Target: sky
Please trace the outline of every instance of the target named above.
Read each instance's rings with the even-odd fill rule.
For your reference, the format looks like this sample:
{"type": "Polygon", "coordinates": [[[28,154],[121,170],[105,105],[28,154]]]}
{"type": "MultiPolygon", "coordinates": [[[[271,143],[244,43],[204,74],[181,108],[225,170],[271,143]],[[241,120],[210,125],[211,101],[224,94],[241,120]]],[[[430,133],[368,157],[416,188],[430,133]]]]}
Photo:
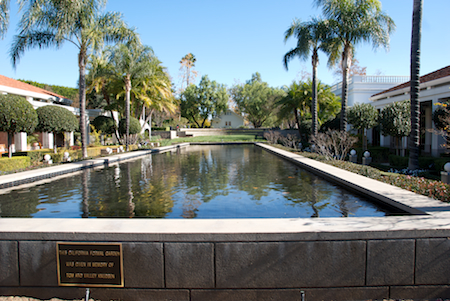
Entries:
{"type": "MultiPolygon", "coordinates": [[[[109,0],[104,10],[121,12],[125,21],[139,33],[143,44],[152,47],[156,55],[169,72],[173,83],[180,85],[180,59],[188,53],[193,53],[197,60],[194,69],[199,72],[198,83],[201,76],[208,75],[209,78],[229,87],[237,83],[243,83],[251,78],[253,73],[259,72],[263,80],[273,87],[280,87],[301,79],[304,72],[312,73],[310,59],[303,61],[296,59],[289,64],[289,70],[285,69],[282,62],[284,54],[296,46],[296,39],[292,38],[284,43],[284,33],[295,18],[306,21],[321,14],[320,9],[314,6],[312,0],[131,0],[109,0]]],[[[0,74],[16,79],[24,79],[52,85],[76,87],[78,78],[77,49],[73,44],[67,42],[59,49],[50,48],[26,50],[15,69],[12,67],[9,52],[20,18],[16,1],[11,0],[10,24],[6,37],[0,41],[0,74]]],[[[396,31],[391,35],[389,51],[382,48],[374,50],[370,44],[360,44],[356,46],[356,57],[361,67],[367,67],[367,75],[410,75],[410,54],[413,0],[381,0],[383,9],[396,23],[396,31]]],[[[420,73],[423,75],[444,67],[450,65],[450,33],[448,23],[448,13],[450,9],[450,0],[424,0],[422,28],[421,64],[420,73]]],[[[318,77],[323,83],[331,85],[340,81],[327,66],[327,57],[320,53],[319,60],[318,77]]]]}

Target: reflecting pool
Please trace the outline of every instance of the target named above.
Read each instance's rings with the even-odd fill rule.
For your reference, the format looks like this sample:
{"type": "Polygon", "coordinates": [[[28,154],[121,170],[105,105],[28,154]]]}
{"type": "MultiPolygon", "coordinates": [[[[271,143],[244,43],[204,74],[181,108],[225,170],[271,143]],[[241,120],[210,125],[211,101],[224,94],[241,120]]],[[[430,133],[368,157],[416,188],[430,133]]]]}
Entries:
{"type": "Polygon", "coordinates": [[[390,213],[366,199],[328,182],[258,147],[251,145],[211,145],[209,146],[191,146],[170,152],[154,154],[138,159],[99,169],[87,169],[72,176],[60,178],[48,183],[0,191],[0,217],[60,218],[101,217],[192,218],[284,218],[384,216],[390,213]]]}

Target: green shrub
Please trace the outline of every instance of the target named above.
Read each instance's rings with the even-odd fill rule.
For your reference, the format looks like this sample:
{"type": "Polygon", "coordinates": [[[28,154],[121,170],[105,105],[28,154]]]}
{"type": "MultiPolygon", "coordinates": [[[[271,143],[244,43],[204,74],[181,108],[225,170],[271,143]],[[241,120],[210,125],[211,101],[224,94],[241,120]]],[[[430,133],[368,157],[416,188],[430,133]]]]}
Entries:
{"type": "Polygon", "coordinates": [[[403,168],[407,168],[409,160],[409,157],[405,157],[391,154],[390,156],[389,154],[389,163],[392,167],[403,168]]]}
{"type": "MultiPolygon", "coordinates": [[[[140,133],[141,129],[141,124],[140,126],[139,120],[133,117],[130,117],[129,132],[130,135],[136,134],[140,133]]],[[[119,125],[119,132],[121,135],[125,135],[126,129],[126,119],[124,118],[120,120],[119,125]]]]}
{"type": "Polygon", "coordinates": [[[92,125],[96,128],[96,130],[101,132],[103,134],[113,134],[115,131],[115,127],[116,125],[114,119],[110,117],[104,116],[98,116],[92,121],[92,125]]]}
{"type": "Polygon", "coordinates": [[[16,170],[24,169],[30,166],[31,164],[30,158],[25,156],[14,156],[16,157],[8,158],[0,158],[0,172],[8,172],[16,170]]]}
{"type": "MultiPolygon", "coordinates": [[[[368,150],[370,153],[372,158],[372,162],[381,163],[387,163],[388,161],[389,156],[391,153],[389,147],[373,146],[368,148],[368,150]]],[[[362,147],[358,147],[360,148],[354,148],[357,153],[358,158],[358,162],[362,161],[363,154],[364,152],[362,147]]]]}
{"type": "Polygon", "coordinates": [[[67,109],[61,107],[48,105],[38,108],[36,111],[38,115],[39,122],[36,128],[38,131],[45,132],[53,132],[57,133],[70,132],[75,131],[78,127],[78,119],[67,109]]]}

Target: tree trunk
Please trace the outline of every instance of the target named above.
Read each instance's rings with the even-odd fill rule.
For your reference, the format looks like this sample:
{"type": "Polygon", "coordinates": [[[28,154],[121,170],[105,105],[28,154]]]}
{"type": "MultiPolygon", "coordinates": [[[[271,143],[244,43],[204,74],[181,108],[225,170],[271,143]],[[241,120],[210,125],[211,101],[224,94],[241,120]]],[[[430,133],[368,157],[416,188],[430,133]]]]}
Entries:
{"type": "Polygon", "coordinates": [[[12,143],[13,133],[9,132],[8,133],[8,157],[11,158],[12,158],[12,143]]]}
{"type": "Polygon", "coordinates": [[[341,111],[340,130],[342,131],[346,131],[347,129],[347,114],[348,92],[349,70],[349,69],[351,65],[351,49],[347,47],[349,46],[343,46],[345,47],[342,55],[342,71],[343,75],[342,88],[342,92],[341,99],[342,97],[341,106],[341,111]]]}
{"type": "Polygon", "coordinates": [[[294,113],[295,117],[298,130],[300,139],[301,139],[302,135],[300,127],[300,121],[298,117],[298,115],[297,108],[294,108],[294,113]]]}
{"type": "Polygon", "coordinates": [[[126,151],[129,151],[129,135],[130,115],[130,100],[131,82],[131,78],[129,74],[127,74],[125,79],[126,97],[126,106],[125,110],[126,118],[126,130],[125,137],[126,151]]]}
{"type": "Polygon", "coordinates": [[[311,130],[313,138],[317,136],[318,130],[318,120],[317,122],[318,117],[317,106],[318,102],[317,95],[317,74],[318,58],[318,54],[316,49],[315,48],[312,58],[312,68],[313,66],[312,75],[312,83],[313,87],[312,92],[312,102],[311,106],[312,120],[312,128],[311,130]]]}
{"type": "Polygon", "coordinates": [[[79,66],[79,88],[80,110],[80,131],[81,135],[82,157],[87,159],[87,141],[86,122],[87,118],[86,117],[86,83],[85,79],[86,59],[86,55],[82,48],[79,54],[78,60],[79,66]]]}
{"type": "Polygon", "coordinates": [[[57,152],[56,136],[57,136],[55,132],[53,132],[53,146],[54,154],[58,153],[57,152]]]}
{"type": "Polygon", "coordinates": [[[420,55],[421,33],[422,12],[423,0],[414,0],[412,32],[411,53],[411,69],[410,73],[411,77],[410,84],[411,119],[411,129],[409,143],[409,148],[410,152],[409,157],[409,164],[408,168],[411,170],[415,170],[419,168],[419,164],[420,122],[419,86],[420,84],[420,55]]]}

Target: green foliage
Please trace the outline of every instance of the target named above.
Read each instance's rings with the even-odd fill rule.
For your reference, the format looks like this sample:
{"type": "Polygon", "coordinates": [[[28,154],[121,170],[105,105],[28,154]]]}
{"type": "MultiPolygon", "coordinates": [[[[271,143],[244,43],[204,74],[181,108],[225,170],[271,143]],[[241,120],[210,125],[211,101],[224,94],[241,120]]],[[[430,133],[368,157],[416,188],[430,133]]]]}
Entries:
{"type": "MultiPolygon", "coordinates": [[[[444,166],[449,160],[445,158],[427,157],[422,157],[424,156],[420,157],[419,158],[419,167],[420,169],[431,170],[436,172],[440,172],[443,171],[444,166]]],[[[392,154],[390,154],[389,157],[389,163],[392,167],[397,168],[407,168],[408,166],[409,158],[392,154]]]]}
{"type": "Polygon", "coordinates": [[[390,166],[398,168],[406,168],[408,165],[409,158],[407,157],[390,154],[388,158],[389,158],[389,162],[390,166]]]}
{"type": "Polygon", "coordinates": [[[444,106],[442,105],[437,108],[433,113],[433,114],[432,118],[435,125],[438,130],[444,130],[449,128],[450,112],[450,106],[446,105],[444,106]]]}
{"type": "Polygon", "coordinates": [[[253,124],[255,128],[263,127],[272,118],[276,117],[276,108],[275,103],[287,94],[283,90],[269,87],[267,83],[262,81],[259,73],[258,72],[252,75],[252,79],[248,81],[245,85],[235,85],[230,89],[230,93],[233,99],[236,102],[239,112],[245,114],[245,118],[253,124]]]}
{"type": "Polygon", "coordinates": [[[391,103],[382,109],[380,116],[380,123],[382,126],[381,130],[383,135],[386,136],[401,137],[408,136],[411,130],[411,120],[410,103],[408,99],[404,101],[391,103]]]}
{"type": "Polygon", "coordinates": [[[0,131],[11,133],[25,132],[29,134],[33,133],[38,123],[38,117],[35,110],[29,102],[23,97],[7,94],[9,95],[0,95],[0,131]]]}
{"type": "Polygon", "coordinates": [[[202,128],[204,127],[208,118],[214,118],[227,110],[229,96],[224,85],[219,84],[215,81],[210,81],[207,75],[202,77],[202,78],[198,86],[192,85],[188,86],[181,96],[180,103],[181,116],[188,119],[191,122],[202,128]]]}
{"type": "Polygon", "coordinates": [[[357,103],[350,108],[348,112],[348,121],[352,126],[353,128],[358,129],[368,129],[372,128],[377,125],[378,117],[378,112],[376,108],[370,104],[365,103],[361,104],[357,103]]]}
{"type": "MultiPolygon", "coordinates": [[[[130,135],[136,134],[140,133],[141,129],[141,124],[140,126],[139,120],[133,117],[130,117],[129,132],[130,135]]],[[[125,135],[126,131],[126,119],[124,118],[119,121],[119,132],[121,135],[125,135]]]]}
{"type": "Polygon", "coordinates": [[[78,89],[76,88],[67,87],[63,86],[51,85],[40,83],[29,80],[23,80],[19,79],[19,81],[32,85],[63,96],[71,100],[76,100],[78,97],[78,89]]]}
{"type": "Polygon", "coordinates": [[[78,120],[72,112],[62,107],[49,105],[41,107],[36,110],[38,117],[39,122],[36,129],[41,132],[48,132],[61,133],[74,131],[78,129],[78,120]]]}
{"type": "Polygon", "coordinates": [[[102,116],[97,116],[91,123],[96,129],[97,131],[101,131],[101,133],[106,134],[113,134],[115,131],[115,123],[113,118],[101,115],[102,116]]]}
{"type": "Polygon", "coordinates": [[[328,130],[339,130],[340,128],[340,122],[341,116],[340,112],[333,118],[331,118],[322,124],[320,128],[320,132],[325,132],[328,130]]]}
{"type": "Polygon", "coordinates": [[[24,157],[14,156],[16,157],[8,158],[0,158],[0,173],[4,172],[8,172],[27,168],[31,165],[31,161],[29,157],[24,157]]]}

